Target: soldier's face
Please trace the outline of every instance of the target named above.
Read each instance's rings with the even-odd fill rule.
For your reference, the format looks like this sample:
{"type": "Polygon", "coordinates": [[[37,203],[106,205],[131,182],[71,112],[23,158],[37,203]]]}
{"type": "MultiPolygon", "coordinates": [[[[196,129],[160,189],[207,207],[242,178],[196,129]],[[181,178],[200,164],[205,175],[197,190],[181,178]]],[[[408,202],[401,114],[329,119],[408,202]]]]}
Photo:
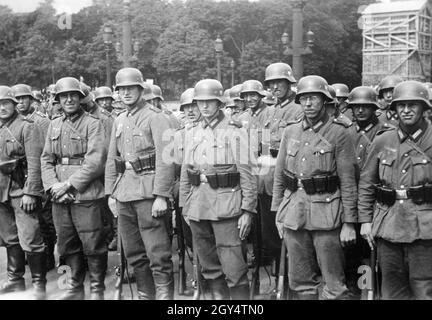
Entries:
{"type": "Polygon", "coordinates": [[[140,98],[142,93],[142,89],[138,86],[136,85],[132,85],[134,86],[126,86],[120,87],[119,92],[120,98],[123,103],[128,106],[134,105],[140,98]]]}
{"type": "Polygon", "coordinates": [[[5,99],[4,100],[0,100],[0,120],[6,120],[8,119],[14,114],[15,110],[15,105],[11,100],[5,99]]]}
{"type": "Polygon", "coordinates": [[[184,109],[184,113],[190,121],[195,121],[199,119],[200,113],[199,109],[196,103],[192,103],[194,104],[189,104],[185,106],[184,105],[183,111],[184,109]]]}
{"type": "Polygon", "coordinates": [[[111,109],[112,109],[112,99],[108,97],[104,98],[98,99],[96,101],[100,107],[101,107],[108,110],[111,109]]]}
{"type": "Polygon", "coordinates": [[[393,88],[389,89],[387,89],[382,91],[382,95],[384,100],[387,104],[390,104],[393,98],[393,88]]]}
{"type": "Polygon", "coordinates": [[[287,80],[283,79],[277,79],[275,80],[271,80],[267,83],[274,96],[280,100],[287,96],[290,91],[291,87],[291,85],[287,80]]]}
{"type": "Polygon", "coordinates": [[[260,103],[262,98],[258,93],[254,92],[248,92],[243,95],[244,102],[247,108],[249,108],[254,109],[258,107],[260,103]]]}
{"type": "Polygon", "coordinates": [[[236,99],[235,101],[234,99],[235,108],[236,106],[237,111],[241,111],[245,109],[244,108],[245,104],[243,100],[236,99]]]}
{"type": "Polygon", "coordinates": [[[322,95],[321,94],[313,93],[306,93],[302,95],[301,95],[299,99],[301,105],[306,118],[313,121],[319,117],[323,108],[324,104],[324,99],[322,95]]]}
{"type": "Polygon", "coordinates": [[[347,104],[346,100],[348,99],[344,97],[338,97],[338,99],[337,97],[338,105],[340,108],[344,108],[347,104]]]}
{"type": "Polygon", "coordinates": [[[352,108],[355,119],[358,121],[367,121],[371,118],[374,113],[374,110],[372,106],[366,105],[356,105],[352,108]]]}
{"type": "Polygon", "coordinates": [[[200,112],[203,117],[207,119],[212,118],[216,113],[219,109],[219,105],[220,103],[218,100],[214,99],[212,100],[198,100],[197,103],[200,112]]]}
{"type": "Polygon", "coordinates": [[[77,92],[67,92],[63,93],[59,93],[59,101],[61,106],[63,110],[66,114],[73,114],[77,112],[80,108],[80,94],[77,92]]]}
{"type": "Polygon", "coordinates": [[[155,98],[151,100],[150,99],[151,104],[155,107],[159,109],[163,108],[162,107],[161,103],[161,99],[159,98],[155,98]]]}
{"type": "Polygon", "coordinates": [[[396,111],[398,115],[401,122],[406,126],[411,126],[416,124],[423,116],[424,107],[422,102],[416,101],[403,101],[396,103],[396,111]]]}
{"type": "Polygon", "coordinates": [[[31,101],[29,96],[22,96],[15,98],[18,100],[17,109],[19,112],[20,113],[27,113],[29,110],[31,105],[31,101]]]}

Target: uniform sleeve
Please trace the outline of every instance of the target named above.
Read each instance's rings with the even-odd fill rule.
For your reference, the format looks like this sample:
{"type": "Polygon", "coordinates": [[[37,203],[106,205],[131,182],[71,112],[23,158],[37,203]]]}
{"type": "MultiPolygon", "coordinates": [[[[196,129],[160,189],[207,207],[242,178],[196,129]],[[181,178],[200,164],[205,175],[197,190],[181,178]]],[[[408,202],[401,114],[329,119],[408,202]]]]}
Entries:
{"type": "Polygon", "coordinates": [[[355,167],[357,164],[355,157],[354,148],[349,134],[346,128],[337,131],[336,160],[336,166],[337,172],[340,182],[340,187],[344,212],[342,218],[342,223],[357,223],[357,206],[358,194],[355,176],[355,167]]]}
{"type": "Polygon", "coordinates": [[[379,181],[379,163],[378,154],[380,149],[376,140],[374,140],[370,146],[370,150],[363,168],[360,175],[359,188],[359,196],[358,207],[359,213],[358,222],[363,223],[372,222],[373,214],[374,210],[375,196],[375,186],[379,181]]]}
{"type": "Polygon", "coordinates": [[[57,175],[55,171],[55,154],[53,153],[51,141],[51,136],[53,128],[53,123],[52,121],[48,128],[47,133],[47,137],[45,140],[45,145],[41,157],[41,162],[42,180],[45,191],[48,192],[55,183],[59,182],[57,175]]]}
{"type": "Polygon", "coordinates": [[[26,182],[23,191],[23,193],[27,195],[38,196],[43,196],[43,189],[41,177],[41,156],[43,148],[43,136],[40,128],[33,123],[26,123],[23,129],[24,141],[24,145],[27,162],[28,174],[26,182]]]}
{"type": "MultiPolygon", "coordinates": [[[[188,196],[191,191],[192,186],[190,182],[187,174],[187,170],[192,168],[191,164],[183,163],[181,167],[180,179],[179,198],[179,207],[184,207],[184,205],[188,196]]],[[[186,211],[185,213],[184,211],[184,215],[187,215],[186,211]]]]}
{"type": "Polygon", "coordinates": [[[109,145],[107,158],[107,162],[105,168],[105,195],[111,195],[114,190],[114,186],[117,178],[117,174],[114,160],[118,155],[116,139],[117,123],[118,122],[114,121],[111,132],[109,145]]]}
{"type": "Polygon", "coordinates": [[[41,127],[40,129],[42,136],[43,141],[44,143],[47,135],[48,128],[50,124],[50,120],[47,118],[41,118],[41,121],[39,122],[41,127]]]}
{"type": "Polygon", "coordinates": [[[281,142],[280,147],[277,158],[276,163],[274,175],[273,190],[273,195],[271,207],[271,211],[277,211],[281,202],[282,202],[285,188],[284,183],[284,178],[283,174],[284,164],[285,159],[287,150],[286,147],[288,140],[287,131],[289,130],[285,130],[281,142]]]}
{"type": "Polygon", "coordinates": [[[172,159],[163,159],[163,149],[169,145],[169,141],[163,141],[163,134],[169,130],[173,130],[169,121],[167,121],[167,117],[162,113],[158,113],[150,120],[150,125],[152,136],[156,151],[156,170],[153,191],[153,196],[160,196],[168,198],[172,197],[172,189],[174,184],[175,170],[172,159]]]}
{"type": "MultiPolygon", "coordinates": [[[[241,209],[252,213],[256,213],[257,203],[257,181],[256,177],[252,174],[252,169],[249,162],[243,161],[245,157],[240,155],[240,156],[235,158],[238,160],[237,165],[238,170],[240,174],[240,185],[242,192],[242,200],[241,209]]],[[[240,128],[239,131],[240,137],[240,141],[248,141],[248,134],[246,128],[240,128]]],[[[242,146],[239,147],[242,149],[242,146]]]]}
{"type": "Polygon", "coordinates": [[[81,193],[84,192],[88,185],[94,180],[100,177],[104,172],[104,167],[107,157],[107,147],[105,141],[105,133],[101,121],[95,119],[88,124],[87,140],[87,151],[84,157],[84,161],[80,169],[73,173],[68,179],[73,187],[81,193]]]}

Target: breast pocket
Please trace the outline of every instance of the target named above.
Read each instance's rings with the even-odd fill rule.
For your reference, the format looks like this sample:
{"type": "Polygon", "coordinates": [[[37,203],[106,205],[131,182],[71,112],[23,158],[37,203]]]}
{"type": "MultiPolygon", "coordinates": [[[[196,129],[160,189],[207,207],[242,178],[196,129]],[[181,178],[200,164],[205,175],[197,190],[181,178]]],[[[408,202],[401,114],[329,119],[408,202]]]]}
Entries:
{"type": "Polygon", "coordinates": [[[78,135],[74,133],[70,135],[70,155],[73,157],[81,156],[85,154],[87,150],[87,146],[85,139],[78,135]]]}
{"type": "Polygon", "coordinates": [[[296,157],[298,153],[300,146],[300,141],[291,139],[288,142],[287,148],[286,163],[286,169],[291,172],[295,173],[297,171],[296,168],[296,157]]]}
{"type": "Polygon", "coordinates": [[[323,145],[317,147],[314,151],[314,155],[316,158],[317,162],[317,169],[322,172],[333,172],[336,170],[335,155],[335,151],[333,146],[323,145]]]}
{"type": "Polygon", "coordinates": [[[413,179],[412,181],[413,185],[420,185],[428,182],[431,183],[432,181],[432,168],[431,164],[430,159],[424,156],[412,156],[411,158],[413,169],[413,179]]]}
{"type": "Polygon", "coordinates": [[[60,134],[61,132],[62,131],[53,129],[53,130],[50,137],[51,141],[52,154],[53,153],[59,155],[61,155],[61,147],[60,134]]]}
{"type": "Polygon", "coordinates": [[[394,165],[395,167],[396,153],[391,152],[393,153],[386,153],[382,154],[379,158],[379,173],[380,179],[385,185],[389,185],[391,183],[393,175],[394,165]]]}
{"type": "Polygon", "coordinates": [[[148,138],[150,135],[150,131],[145,129],[141,130],[136,128],[132,130],[132,136],[134,144],[135,150],[137,152],[143,151],[152,146],[151,142],[148,138]]]}

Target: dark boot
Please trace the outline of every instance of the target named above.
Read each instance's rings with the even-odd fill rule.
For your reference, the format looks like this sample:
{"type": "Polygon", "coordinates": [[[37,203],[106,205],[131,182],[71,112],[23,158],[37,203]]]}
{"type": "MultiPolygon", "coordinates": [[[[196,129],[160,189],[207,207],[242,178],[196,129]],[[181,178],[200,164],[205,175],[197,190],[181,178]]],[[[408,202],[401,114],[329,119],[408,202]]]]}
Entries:
{"type": "Polygon", "coordinates": [[[156,292],[156,300],[173,300],[174,298],[174,279],[170,279],[169,281],[165,283],[161,283],[155,282],[156,292]]]}
{"type": "Polygon", "coordinates": [[[137,286],[138,296],[139,300],[154,300],[155,298],[155,286],[153,278],[152,272],[148,264],[143,268],[139,269],[134,269],[134,273],[137,286]]]}
{"type": "Polygon", "coordinates": [[[318,294],[306,294],[297,292],[295,295],[298,301],[299,300],[318,300],[318,294]]]}
{"type": "Polygon", "coordinates": [[[206,280],[207,283],[210,291],[212,293],[214,301],[215,300],[229,300],[230,294],[229,295],[229,290],[225,280],[226,279],[220,278],[216,279],[210,280],[206,280]]]}
{"type": "Polygon", "coordinates": [[[250,289],[248,283],[247,285],[243,285],[229,288],[230,294],[232,300],[249,300],[250,298],[250,289]]]}
{"type": "Polygon", "coordinates": [[[32,277],[33,291],[33,295],[35,300],[46,300],[46,256],[45,252],[27,252],[27,257],[32,277]]]}
{"type": "Polygon", "coordinates": [[[106,274],[107,266],[108,255],[104,254],[102,255],[95,255],[87,256],[88,265],[89,269],[90,283],[91,300],[104,300],[104,295],[105,287],[104,282],[106,274]]]}
{"type": "Polygon", "coordinates": [[[0,287],[0,294],[21,291],[25,291],[25,281],[23,277],[25,270],[25,254],[20,245],[15,245],[7,248],[7,281],[3,283],[0,287]]]}
{"type": "Polygon", "coordinates": [[[46,244],[45,250],[46,258],[46,270],[47,272],[55,268],[55,258],[54,253],[55,245],[55,241],[50,240],[46,240],[45,244],[46,244]]]}
{"type": "Polygon", "coordinates": [[[64,257],[66,263],[71,269],[71,273],[68,284],[68,288],[64,295],[59,300],[84,300],[85,296],[84,287],[85,272],[84,257],[82,252],[74,254],[70,255],[64,257]]]}

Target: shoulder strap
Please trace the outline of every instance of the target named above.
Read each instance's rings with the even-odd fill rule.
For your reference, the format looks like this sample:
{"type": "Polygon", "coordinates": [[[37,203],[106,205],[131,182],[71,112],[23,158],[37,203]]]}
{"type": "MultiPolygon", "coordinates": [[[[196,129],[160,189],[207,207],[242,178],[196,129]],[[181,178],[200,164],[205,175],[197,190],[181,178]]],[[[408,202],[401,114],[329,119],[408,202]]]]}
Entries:
{"type": "Polygon", "coordinates": [[[406,140],[408,144],[418,152],[424,156],[428,161],[432,162],[432,160],[418,145],[414,142],[409,139],[406,140]]]}
{"type": "MultiPolygon", "coordinates": [[[[66,121],[63,121],[63,122],[68,128],[82,139],[85,141],[89,140],[84,136],[79,132],[71,125],[66,121]]],[[[60,127],[62,126],[58,127],[58,128],[62,128],[60,127]]],[[[95,119],[97,119],[96,117],[95,119]]]]}
{"type": "Polygon", "coordinates": [[[24,147],[19,140],[19,139],[16,138],[11,131],[8,126],[5,126],[7,131],[9,134],[13,139],[21,148],[25,149],[24,147]]]}

